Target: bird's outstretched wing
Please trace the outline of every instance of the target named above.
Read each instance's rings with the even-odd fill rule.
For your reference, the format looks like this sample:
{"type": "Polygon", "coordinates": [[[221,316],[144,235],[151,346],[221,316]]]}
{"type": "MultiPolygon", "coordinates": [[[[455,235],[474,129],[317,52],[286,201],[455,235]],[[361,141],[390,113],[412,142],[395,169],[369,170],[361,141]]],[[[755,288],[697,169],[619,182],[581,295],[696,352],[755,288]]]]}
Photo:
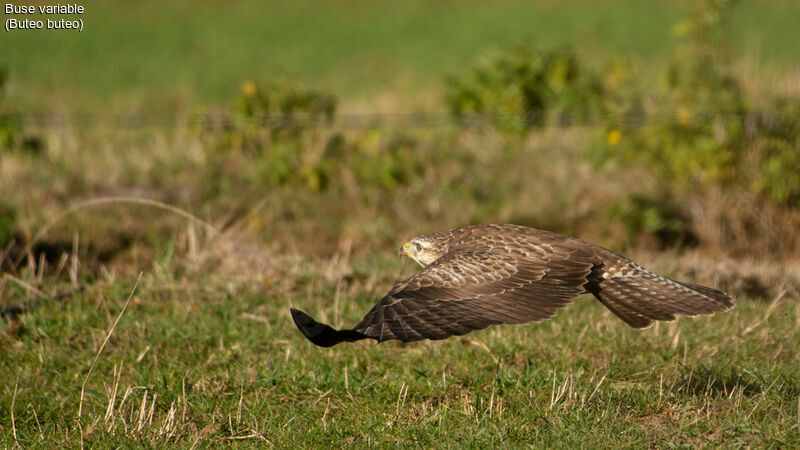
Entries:
{"type": "Polygon", "coordinates": [[[369,338],[379,340],[397,339],[407,342],[429,339],[443,339],[453,335],[461,335],[497,324],[520,324],[552,317],[558,308],[566,306],[572,298],[586,291],[584,287],[596,262],[596,255],[585,246],[551,245],[545,250],[531,253],[519,248],[484,246],[454,249],[413,276],[399,283],[369,311],[365,317],[351,330],[337,330],[313,320],[310,316],[297,310],[292,310],[293,319],[303,334],[317,345],[330,346],[340,342],[369,338]]]}

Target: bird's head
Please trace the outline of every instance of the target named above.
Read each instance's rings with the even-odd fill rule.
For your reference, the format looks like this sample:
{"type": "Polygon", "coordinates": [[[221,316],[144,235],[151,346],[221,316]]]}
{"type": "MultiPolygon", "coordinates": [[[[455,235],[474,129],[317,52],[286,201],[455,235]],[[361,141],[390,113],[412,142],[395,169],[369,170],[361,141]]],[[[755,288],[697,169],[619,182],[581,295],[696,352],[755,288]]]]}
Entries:
{"type": "Polygon", "coordinates": [[[407,256],[409,257],[424,267],[435,261],[445,253],[445,250],[436,245],[434,241],[421,237],[417,237],[403,244],[399,251],[401,256],[407,256]]]}

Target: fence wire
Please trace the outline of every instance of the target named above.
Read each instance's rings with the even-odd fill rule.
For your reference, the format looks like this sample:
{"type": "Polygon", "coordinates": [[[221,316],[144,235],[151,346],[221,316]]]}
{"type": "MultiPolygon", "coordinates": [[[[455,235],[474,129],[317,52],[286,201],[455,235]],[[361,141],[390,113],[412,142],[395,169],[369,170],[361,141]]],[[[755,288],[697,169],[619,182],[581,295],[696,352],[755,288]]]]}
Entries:
{"type": "Polygon", "coordinates": [[[677,113],[649,113],[642,111],[631,111],[619,114],[592,114],[581,115],[532,111],[525,113],[477,113],[455,114],[444,112],[430,112],[375,114],[342,113],[329,117],[305,114],[274,114],[246,117],[230,113],[159,114],[144,113],[124,114],[98,113],[0,113],[0,127],[11,128],[105,128],[130,130],[183,127],[207,130],[224,130],[244,126],[274,130],[287,129],[329,129],[356,130],[390,128],[414,129],[419,128],[494,126],[529,128],[541,125],[564,127],[587,126],[616,126],[628,128],[637,128],[654,124],[677,123],[684,125],[706,125],[723,118],[740,117],[747,123],[779,123],[788,117],[779,113],[764,111],[741,111],[708,110],[677,113]]]}

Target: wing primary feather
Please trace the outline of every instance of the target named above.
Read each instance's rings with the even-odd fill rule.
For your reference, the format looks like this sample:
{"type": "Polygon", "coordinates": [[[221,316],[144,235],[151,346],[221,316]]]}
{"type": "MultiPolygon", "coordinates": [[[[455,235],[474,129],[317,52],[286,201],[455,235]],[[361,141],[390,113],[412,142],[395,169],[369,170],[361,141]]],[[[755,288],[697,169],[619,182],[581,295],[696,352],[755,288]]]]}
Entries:
{"type": "Polygon", "coordinates": [[[404,336],[404,342],[409,342],[410,340],[406,332],[402,319],[397,319],[397,320],[399,324],[404,336]]]}
{"type": "Polygon", "coordinates": [[[325,324],[319,323],[307,314],[294,308],[290,308],[291,315],[295,324],[302,334],[313,343],[321,347],[329,347],[337,344],[341,342],[351,342],[369,338],[369,336],[354,330],[337,330],[325,324]]]}

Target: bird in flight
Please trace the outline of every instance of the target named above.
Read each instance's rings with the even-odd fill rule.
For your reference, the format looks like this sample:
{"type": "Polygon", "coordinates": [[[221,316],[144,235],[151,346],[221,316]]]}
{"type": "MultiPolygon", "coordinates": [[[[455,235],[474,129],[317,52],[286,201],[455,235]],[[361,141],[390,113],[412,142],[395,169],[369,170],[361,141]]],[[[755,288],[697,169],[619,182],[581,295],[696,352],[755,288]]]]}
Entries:
{"type": "Polygon", "coordinates": [[[351,329],[338,330],[316,321],[304,312],[292,308],[291,313],[296,326],[312,343],[323,347],[365,339],[383,340],[396,339],[406,342],[443,339],[500,324],[522,324],[552,317],[575,297],[585,293],[591,293],[613,313],[633,328],[644,328],[656,321],[674,320],[676,315],[689,316],[706,315],[733,308],[733,300],[723,291],[699,285],[671,280],[648,270],[621,255],[596,244],[547,231],[509,224],[503,225],[479,225],[419,236],[402,245],[399,253],[410,257],[423,267],[418,273],[398,283],[351,329]]]}

